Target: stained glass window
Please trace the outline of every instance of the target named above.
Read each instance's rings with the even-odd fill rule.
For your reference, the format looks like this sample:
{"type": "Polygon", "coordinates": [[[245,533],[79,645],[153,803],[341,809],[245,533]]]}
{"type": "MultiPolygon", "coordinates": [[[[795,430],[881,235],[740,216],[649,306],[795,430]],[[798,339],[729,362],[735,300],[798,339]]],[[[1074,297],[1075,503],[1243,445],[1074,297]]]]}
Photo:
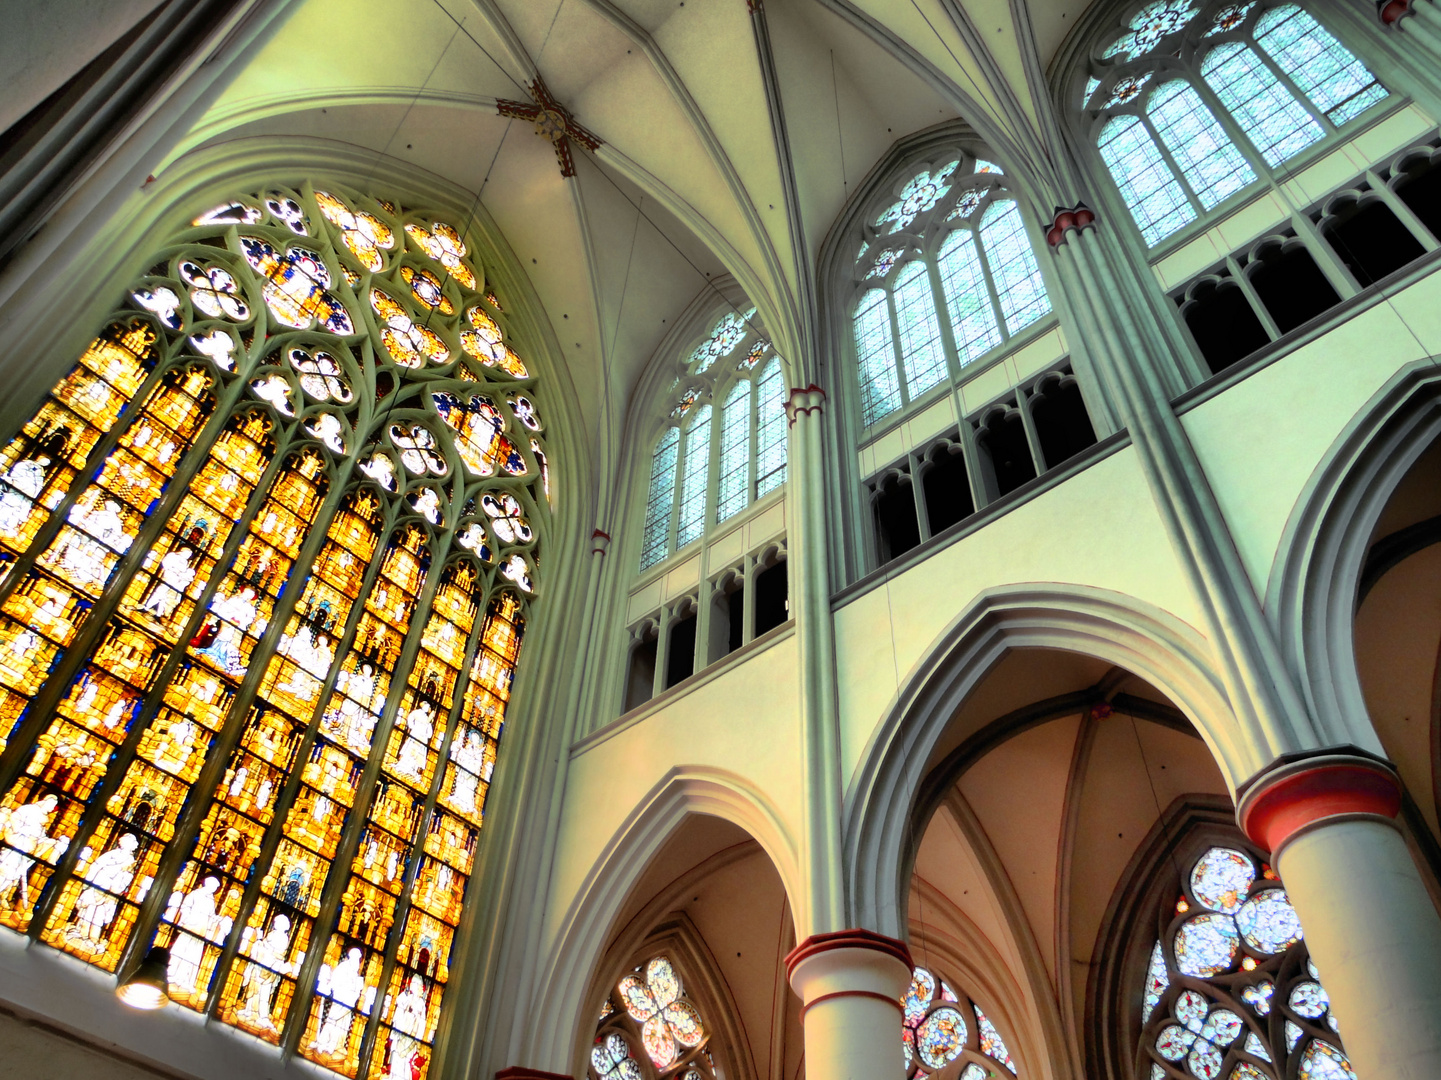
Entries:
{"type": "Polygon", "coordinates": [[[1098,149],[1147,243],[1153,245],[1215,206],[1389,95],[1364,64],[1298,5],[1261,0],[1225,5],[1198,19],[1202,5],[1185,0],[1156,0],[1137,11],[1126,32],[1093,60],[1081,109],[1096,108],[1098,149]],[[1212,110],[1218,106],[1231,116],[1247,138],[1238,146],[1212,110]],[[1147,84],[1159,70],[1165,72],[1163,84],[1153,89],[1147,84]]]}
{"type": "Polygon", "coordinates": [[[716,1072],[710,1047],[711,1034],[697,1006],[687,997],[680,973],[665,955],[656,955],[621,979],[603,1005],[590,1061],[590,1080],[657,1080],[661,1077],[675,1077],[679,1080],[715,1080],[716,1072]]]}
{"type": "Polygon", "coordinates": [[[879,217],[875,230],[905,218],[907,229],[922,236],[918,250],[887,248],[870,257],[871,243],[862,244],[854,272],[856,281],[888,280],[887,286],[863,288],[852,307],[852,334],[861,393],[861,422],[868,426],[932,389],[1052,311],[1019,205],[1006,193],[999,166],[959,154],[939,171],[924,171],[900,191],[904,198],[879,217]],[[924,198],[906,196],[925,177],[924,198]]]}
{"type": "Polygon", "coordinates": [[[446,345],[486,309],[482,272],[451,225],[389,201],[308,188],[243,196],[198,216],[127,293],[92,343],[0,455],[0,788],[0,923],[112,972],[132,964],[152,943],[169,947],[172,1000],[348,1075],[424,1080],[449,977],[448,967],[529,605],[537,587],[536,549],[547,522],[540,391],[523,366],[465,359],[446,345]],[[425,329],[408,353],[385,335],[425,329]]]}
{"type": "Polygon", "coordinates": [[[709,469],[711,426],[711,405],[699,406],[690,421],[683,438],[684,453],[681,473],[680,496],[677,518],[676,549],[681,549],[699,537],[704,532],[709,469]]]}
{"type": "Polygon", "coordinates": [[[916,967],[908,990],[903,998],[902,1047],[908,1080],[919,1080],[961,1058],[968,1059],[960,1074],[964,1078],[975,1077],[979,1080],[1006,1071],[1014,1075],[1017,1071],[1000,1032],[982,1010],[973,1002],[958,994],[946,980],[925,967],[916,967]]]}
{"type": "Polygon", "coordinates": [[[1356,1080],[1344,1053],[1337,1024],[1315,966],[1308,957],[1299,920],[1274,872],[1245,849],[1213,846],[1191,862],[1182,894],[1167,913],[1165,933],[1152,946],[1142,989],[1142,1050],[1153,1076],[1172,1076],[1165,1066],[1201,1080],[1256,1080],[1274,1075],[1333,1080],[1356,1080]]]}
{"type": "Polygon", "coordinates": [[[746,506],[747,475],[750,462],[751,400],[751,382],[738,380],[727,396],[722,414],[718,496],[716,518],[718,523],[725,520],[746,506]]]}
{"type": "Polygon", "coordinates": [[[675,380],[664,401],[668,422],[652,450],[640,565],[643,572],[702,536],[709,526],[724,523],[785,482],[786,459],[785,386],[782,365],[751,308],[724,313],[697,347],[682,353],[675,363],[675,380]],[[712,435],[718,445],[712,455],[712,435]],[[707,504],[714,507],[708,519],[707,504]]]}

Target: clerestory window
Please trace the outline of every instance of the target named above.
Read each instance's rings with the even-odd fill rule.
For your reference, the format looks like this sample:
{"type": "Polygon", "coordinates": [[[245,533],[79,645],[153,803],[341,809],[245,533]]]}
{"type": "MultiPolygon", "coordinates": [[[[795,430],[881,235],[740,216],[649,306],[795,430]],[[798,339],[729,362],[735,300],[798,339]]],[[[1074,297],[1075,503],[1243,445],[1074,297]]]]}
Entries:
{"type": "Polygon", "coordinates": [[[700,539],[712,525],[719,525],[786,482],[786,390],[783,368],[751,309],[726,312],[682,362],[668,401],[669,418],[651,453],[640,565],[642,571],[700,539]]]}
{"type": "Polygon", "coordinates": [[[1000,1033],[982,1009],[963,995],[959,995],[946,980],[925,967],[915,967],[911,984],[903,1000],[902,1040],[908,1080],[922,1080],[959,1059],[963,1061],[956,1080],[988,1080],[993,1077],[1018,1074],[1018,1070],[1000,1033]]]}
{"type": "Polygon", "coordinates": [[[1262,1],[1221,3],[1198,0],[1154,0],[1133,13],[1118,36],[1101,39],[1093,55],[1079,106],[1091,120],[1095,144],[1147,246],[1154,246],[1239,191],[1277,173],[1291,158],[1329,136],[1389,97],[1387,90],[1358,58],[1306,10],[1296,4],[1262,1]]]}
{"type": "Polygon", "coordinates": [[[672,1077],[676,1080],[715,1080],[716,1070],[710,1046],[711,1034],[702,1016],[685,991],[680,975],[666,955],[657,955],[622,978],[602,1006],[590,1059],[589,1080],[658,1080],[672,1077]]]}
{"type": "Polygon", "coordinates": [[[863,425],[873,424],[940,385],[960,377],[963,370],[1052,312],[1051,307],[1021,211],[997,166],[958,149],[926,163],[915,164],[867,216],[853,270],[854,292],[849,306],[863,425]]]}
{"type": "Polygon", "coordinates": [[[537,555],[549,517],[543,393],[506,331],[507,315],[460,230],[440,216],[392,201],[309,187],[242,195],[196,217],[129,287],[98,335],[0,457],[0,924],[111,972],[131,967],[152,944],[168,947],[171,1000],[345,1075],[418,1080],[426,1076],[519,650],[539,579],[537,555]]]}

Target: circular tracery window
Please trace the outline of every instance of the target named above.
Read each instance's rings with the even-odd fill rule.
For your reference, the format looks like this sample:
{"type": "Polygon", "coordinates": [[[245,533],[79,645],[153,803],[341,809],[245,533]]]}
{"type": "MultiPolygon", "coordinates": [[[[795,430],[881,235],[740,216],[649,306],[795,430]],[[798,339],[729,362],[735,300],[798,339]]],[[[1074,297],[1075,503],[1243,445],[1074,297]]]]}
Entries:
{"type": "Polygon", "coordinates": [[[678,1080],[715,1080],[715,1064],[709,1047],[710,1033],[696,1006],[686,996],[679,973],[665,956],[656,956],[621,979],[602,1005],[596,1038],[591,1054],[592,1080],[649,1080],[660,1077],[674,1077],[678,1080]]]}
{"type": "Polygon", "coordinates": [[[915,967],[910,987],[901,1002],[903,1010],[902,1042],[908,1080],[921,1080],[964,1056],[968,1059],[957,1080],[982,1080],[1000,1074],[1000,1067],[1016,1075],[1016,1067],[1002,1038],[992,1022],[978,1006],[957,994],[947,982],[924,967],[915,967]]]}
{"type": "Polygon", "coordinates": [[[1274,871],[1243,850],[1217,846],[1206,850],[1191,866],[1165,930],[1153,946],[1143,988],[1142,1031],[1136,1075],[1161,1080],[1356,1080],[1341,1047],[1338,1022],[1304,943],[1300,922],[1274,871]]]}

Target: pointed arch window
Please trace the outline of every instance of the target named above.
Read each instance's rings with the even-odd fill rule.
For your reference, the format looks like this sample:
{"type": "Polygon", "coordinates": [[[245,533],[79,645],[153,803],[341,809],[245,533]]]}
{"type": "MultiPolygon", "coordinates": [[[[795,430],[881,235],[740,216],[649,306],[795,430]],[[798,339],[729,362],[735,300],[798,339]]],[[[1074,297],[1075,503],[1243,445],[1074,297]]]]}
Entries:
{"type": "Polygon", "coordinates": [[[153,944],[169,947],[171,999],[349,1077],[424,1078],[447,989],[451,956],[550,514],[544,479],[544,392],[514,352],[495,296],[458,230],[432,213],[355,193],[307,188],[245,194],[197,217],[132,285],[78,363],[0,453],[0,924],[111,972],[126,969],[153,944]],[[447,239],[438,254],[415,237],[447,239]]]}
{"type": "Polygon", "coordinates": [[[957,150],[940,158],[941,164],[914,165],[892,194],[872,210],[852,272],[859,293],[851,303],[851,337],[859,382],[862,424],[870,425],[941,385],[1051,312],[1051,306],[1019,206],[1007,190],[999,167],[957,150]]]}
{"type": "Polygon", "coordinates": [[[902,1044],[908,1080],[920,1080],[960,1059],[964,1061],[957,1080],[983,1080],[1004,1074],[1018,1075],[1017,1068],[999,1031],[978,1005],[957,993],[945,979],[925,967],[916,967],[908,990],[903,1000],[902,1044]]]}
{"type": "Polygon", "coordinates": [[[1098,151],[1147,244],[1153,246],[1226,199],[1276,170],[1296,155],[1335,134],[1342,126],[1388,98],[1388,91],[1354,54],[1300,6],[1275,0],[1236,3],[1155,0],[1135,10],[1118,39],[1098,41],[1080,97],[1082,110],[1092,121],[1098,151]]]}
{"type": "Polygon", "coordinates": [[[590,1080],[658,1080],[675,1076],[678,1080],[715,1080],[716,1070],[710,1047],[711,1033],[699,1010],[686,994],[680,974],[667,956],[658,954],[622,978],[602,1005],[589,1067],[590,1080]]]}
{"type": "Polygon", "coordinates": [[[686,353],[667,404],[668,421],[652,452],[640,563],[642,572],[702,537],[710,526],[724,522],[783,484],[786,476],[785,385],[782,364],[757,321],[755,308],[725,312],[698,346],[686,353]]]}
{"type": "Polygon", "coordinates": [[[1154,943],[1140,990],[1142,1031],[1137,1075],[1156,1080],[1269,1080],[1274,1076],[1316,1080],[1355,1080],[1321,977],[1306,951],[1301,924],[1274,872],[1247,849],[1217,845],[1204,850],[1186,869],[1184,891],[1175,901],[1161,937],[1154,943]]]}

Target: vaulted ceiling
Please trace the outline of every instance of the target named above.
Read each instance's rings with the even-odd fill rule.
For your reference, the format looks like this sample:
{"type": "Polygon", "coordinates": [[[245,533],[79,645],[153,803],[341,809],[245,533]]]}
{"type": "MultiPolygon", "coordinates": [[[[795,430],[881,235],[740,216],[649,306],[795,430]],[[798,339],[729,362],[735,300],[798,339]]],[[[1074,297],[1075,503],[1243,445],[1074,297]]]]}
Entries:
{"type": "Polygon", "coordinates": [[[1054,154],[1043,73],[1087,3],[1083,0],[765,0],[765,20],[775,79],[767,93],[763,41],[743,0],[298,0],[291,15],[205,114],[171,160],[202,145],[256,135],[301,135],[339,140],[438,174],[478,196],[528,272],[567,355],[591,440],[606,455],[644,368],[676,319],[710,282],[731,274],[754,302],[781,350],[793,357],[807,346],[818,252],[849,198],[897,139],[958,117],[990,140],[1009,167],[1054,154]],[[554,148],[528,119],[500,115],[497,101],[527,101],[537,75],[575,120],[602,141],[593,153],[572,144],[576,176],[563,178],[554,148]]]}

